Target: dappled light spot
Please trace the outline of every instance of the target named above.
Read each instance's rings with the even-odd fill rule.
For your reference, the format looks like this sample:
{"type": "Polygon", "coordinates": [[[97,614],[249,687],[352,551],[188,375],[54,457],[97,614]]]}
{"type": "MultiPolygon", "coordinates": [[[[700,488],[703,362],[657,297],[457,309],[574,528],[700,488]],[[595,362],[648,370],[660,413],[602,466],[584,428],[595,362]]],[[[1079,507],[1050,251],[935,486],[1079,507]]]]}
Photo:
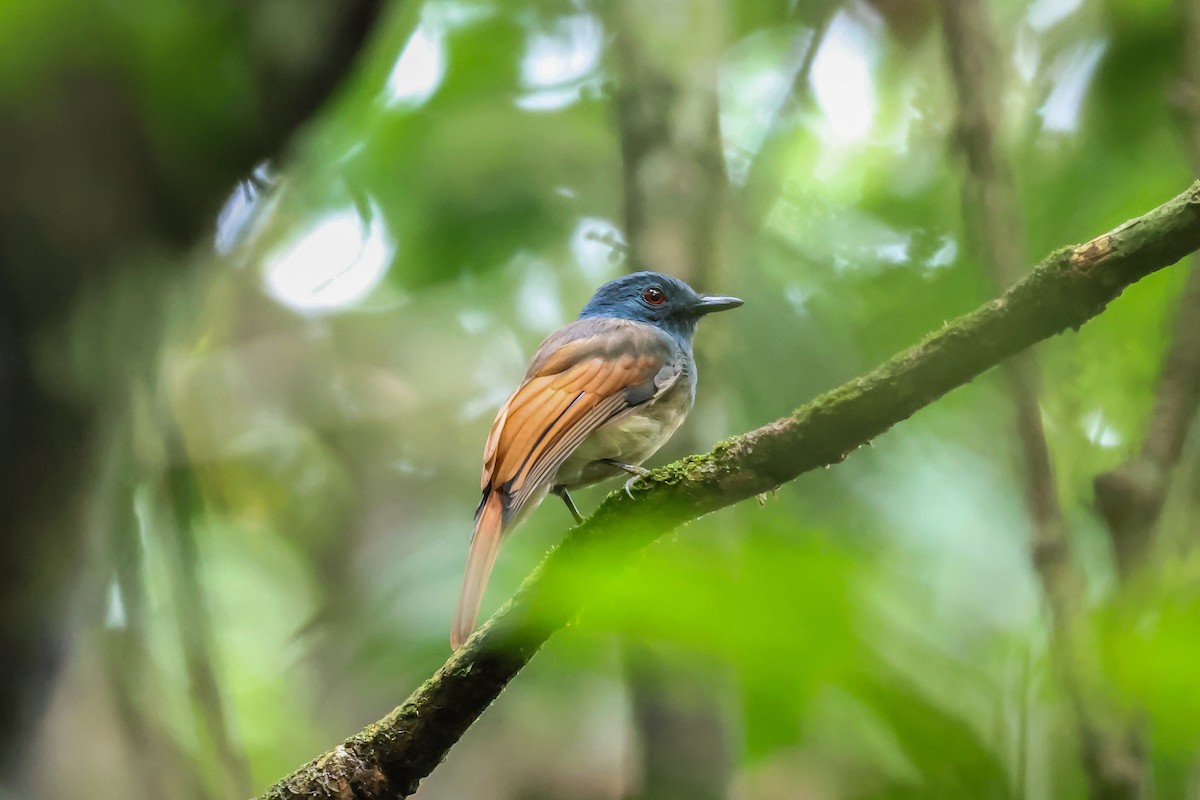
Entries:
{"type": "Polygon", "coordinates": [[[882,263],[896,265],[907,263],[909,259],[909,251],[911,244],[911,236],[901,234],[899,238],[893,241],[885,242],[875,245],[873,249],[875,257],[882,263]]]}
{"type": "Polygon", "coordinates": [[[556,270],[548,263],[527,253],[522,253],[514,260],[522,266],[515,273],[523,276],[516,298],[518,312],[523,322],[533,330],[549,330],[564,323],[567,319],[560,296],[560,286],[556,270]]]}
{"type": "Polygon", "coordinates": [[[1045,130],[1066,133],[1077,131],[1079,125],[1081,108],[1094,74],[1107,47],[1107,42],[1099,37],[1079,44],[1071,49],[1051,68],[1056,77],[1051,92],[1039,111],[1045,130]]]}
{"type": "Polygon", "coordinates": [[[1026,18],[1030,25],[1039,31],[1043,31],[1064,20],[1078,10],[1083,4],[1083,0],[1036,0],[1029,7],[1026,18]]]}
{"type": "Polygon", "coordinates": [[[815,293],[815,289],[811,286],[798,284],[791,284],[784,291],[784,298],[795,312],[798,316],[808,316],[810,312],[809,306],[809,302],[815,293]]]}
{"type": "Polygon", "coordinates": [[[771,230],[788,241],[789,245],[815,263],[827,265],[833,274],[873,274],[888,268],[910,265],[914,260],[913,247],[918,231],[897,229],[875,215],[849,208],[818,208],[814,202],[802,207],[796,202],[783,197],[773,208],[769,218],[771,230]]]}
{"type": "Polygon", "coordinates": [[[570,237],[570,247],[573,257],[584,273],[592,282],[598,284],[612,277],[616,267],[623,259],[626,245],[620,229],[609,220],[597,217],[584,217],[579,219],[570,237]]]}
{"type": "Polygon", "coordinates": [[[955,239],[949,236],[946,236],[941,239],[938,249],[930,256],[926,262],[927,267],[934,269],[944,268],[953,265],[958,256],[958,245],[955,239]]]}
{"type": "Polygon", "coordinates": [[[462,2],[454,2],[454,0],[438,0],[438,2],[426,4],[422,11],[423,19],[429,20],[447,30],[452,30],[464,28],[487,21],[496,15],[497,7],[487,3],[473,2],[469,0],[462,2]]]}
{"type": "Polygon", "coordinates": [[[814,37],[813,29],[807,29],[782,39],[774,32],[759,32],[739,42],[729,49],[722,61],[718,76],[719,122],[726,165],[731,183],[743,184],[752,164],[776,125],[781,127],[789,121],[780,118],[814,37]],[[797,38],[802,39],[802,47],[797,44],[797,38]]]}
{"type": "Polygon", "coordinates": [[[1012,55],[1012,64],[1016,75],[1025,83],[1031,83],[1038,75],[1038,71],[1041,65],[1042,53],[1040,38],[1028,28],[1022,27],[1016,34],[1012,55]]]}
{"type": "Polygon", "coordinates": [[[418,107],[429,101],[440,85],[446,72],[446,58],[443,32],[435,26],[423,21],[411,36],[396,62],[387,79],[388,105],[418,107]]]}
{"type": "Polygon", "coordinates": [[[826,131],[830,139],[854,141],[865,137],[872,127],[876,111],[875,89],[872,70],[880,54],[880,41],[874,26],[867,24],[865,11],[861,13],[840,12],[830,25],[813,64],[810,83],[817,102],[825,116],[826,131]]]}
{"type": "Polygon", "coordinates": [[[369,220],[364,221],[353,207],[342,208],[320,219],[311,227],[267,257],[264,268],[266,288],[275,299],[298,310],[309,312],[327,312],[349,306],[363,299],[383,278],[395,247],[385,229],[379,210],[371,206],[372,212],[369,220]]]}
{"type": "Polygon", "coordinates": [[[521,78],[523,86],[529,90],[516,101],[517,106],[525,110],[543,111],[560,109],[579,101],[587,90],[598,89],[598,68],[603,42],[603,30],[598,18],[585,13],[561,18],[546,30],[531,33],[521,63],[521,78]]]}
{"type": "Polygon", "coordinates": [[[115,577],[109,584],[107,594],[105,616],[105,627],[109,629],[124,629],[127,625],[127,615],[119,583],[115,577]]]}
{"type": "Polygon", "coordinates": [[[488,327],[491,317],[487,312],[477,309],[464,309],[457,314],[457,318],[462,329],[468,333],[474,335],[484,332],[488,327]]]}
{"type": "Polygon", "coordinates": [[[1082,421],[1082,426],[1089,441],[1102,448],[1115,448],[1122,444],[1123,438],[1114,428],[1101,410],[1097,409],[1085,415],[1082,421]]]}

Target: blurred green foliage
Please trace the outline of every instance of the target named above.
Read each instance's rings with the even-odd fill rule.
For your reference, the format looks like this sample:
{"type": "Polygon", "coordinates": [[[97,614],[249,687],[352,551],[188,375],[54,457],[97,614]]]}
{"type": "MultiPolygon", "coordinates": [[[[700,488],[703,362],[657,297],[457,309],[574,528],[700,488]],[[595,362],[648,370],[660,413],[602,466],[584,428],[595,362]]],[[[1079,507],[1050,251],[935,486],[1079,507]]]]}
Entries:
{"type": "MultiPolygon", "coordinates": [[[[167,765],[169,797],[219,797],[268,784],[387,711],[441,663],[477,494],[478,458],[491,418],[543,335],[571,319],[596,285],[621,273],[622,162],[610,91],[616,65],[601,10],[586,2],[433,0],[399,3],[380,25],[354,74],[281,159],[232,192],[213,239],[194,254],[202,269],[163,295],[169,334],[148,375],[124,380],[131,349],[117,323],[152,312],[136,270],[77,310],[66,360],[47,356],[45,372],[61,383],[130,390],[132,455],[107,501],[115,507],[93,543],[72,656],[40,740],[36,786],[44,796],[149,797],[151,760],[167,765]],[[141,643],[106,662],[102,654],[122,636],[141,643]],[[168,491],[175,473],[194,481],[195,492],[168,491]],[[139,745],[138,719],[159,743],[139,745]]],[[[1054,679],[1006,393],[991,374],[926,410],[835,468],[695,523],[651,547],[612,591],[593,597],[597,575],[575,576],[592,607],[539,655],[421,789],[418,798],[618,798],[637,784],[638,760],[620,643],[649,647],[680,673],[681,703],[693,681],[716,686],[736,754],[733,798],[1074,798],[1085,791],[1071,709],[1054,679]]],[[[922,4],[840,3],[730,2],[718,90],[731,211],[722,223],[725,262],[701,289],[741,295],[746,309],[706,323],[699,335],[701,395],[686,432],[657,462],[766,422],[866,369],[992,295],[986,275],[964,258],[951,94],[938,27],[922,4]],[[820,49],[807,81],[794,75],[815,27],[820,49]]],[[[1182,57],[1178,26],[1167,0],[1007,0],[993,4],[1009,75],[1003,143],[1017,171],[1031,262],[1053,248],[1089,238],[1178,193],[1191,176],[1179,122],[1166,100],[1182,57]]],[[[1200,710],[1196,555],[1181,544],[1132,604],[1117,603],[1105,529],[1092,507],[1091,480],[1138,450],[1184,268],[1145,279],[1092,324],[1038,348],[1046,377],[1040,401],[1063,501],[1095,611],[1103,674],[1123,707],[1148,720],[1151,759],[1164,791],[1194,786],[1200,710]]],[[[39,66],[61,58],[122,63],[164,160],[214,112],[258,112],[225,6],[182,0],[84,5],[0,0],[0,96],[36,95],[39,66]]],[[[484,608],[495,609],[569,525],[566,511],[548,502],[505,547],[484,608]]],[[[1168,524],[1183,543],[1195,531],[1196,480],[1176,481],[1168,524]]],[[[277,41],[303,57],[304,43],[282,34],[277,41]]],[[[1200,449],[1191,445],[1184,472],[1194,476],[1200,449]]],[[[295,10],[275,2],[282,32],[295,10]]],[[[611,486],[578,497],[586,510],[611,486]]]]}

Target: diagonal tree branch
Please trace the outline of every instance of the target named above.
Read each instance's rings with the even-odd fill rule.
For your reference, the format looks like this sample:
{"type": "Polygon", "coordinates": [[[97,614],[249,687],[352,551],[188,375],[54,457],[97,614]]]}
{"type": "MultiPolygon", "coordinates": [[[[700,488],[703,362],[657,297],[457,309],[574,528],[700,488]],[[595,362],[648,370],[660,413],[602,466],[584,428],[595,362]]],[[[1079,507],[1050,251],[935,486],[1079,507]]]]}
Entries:
{"type": "Polygon", "coordinates": [[[610,575],[615,558],[628,562],[640,548],[681,524],[776,487],[808,471],[843,461],[851,452],[938,398],[1041,340],[1079,326],[1098,314],[1130,284],[1200,248],[1200,181],[1171,201],[1085,244],[1057,250],[1005,294],[949,324],[867,374],[825,394],[787,416],[717,445],[710,453],[687,458],[654,471],[648,486],[631,499],[617,492],[546,557],[513,598],[400,707],[266,791],[264,800],[323,797],[365,800],[409,796],[554,631],[564,626],[580,609],[563,589],[575,566],[605,553],[610,575]]]}

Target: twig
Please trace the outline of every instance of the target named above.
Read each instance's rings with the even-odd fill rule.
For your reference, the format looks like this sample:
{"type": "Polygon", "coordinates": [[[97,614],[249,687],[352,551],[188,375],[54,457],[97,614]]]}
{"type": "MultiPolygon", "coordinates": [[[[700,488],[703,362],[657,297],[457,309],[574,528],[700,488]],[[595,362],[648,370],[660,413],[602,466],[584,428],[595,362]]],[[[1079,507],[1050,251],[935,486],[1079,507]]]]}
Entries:
{"type": "Polygon", "coordinates": [[[172,794],[192,800],[207,800],[204,784],[194,759],[186,758],[158,714],[160,704],[155,703],[155,687],[147,628],[148,613],[144,588],[144,557],[135,504],[129,496],[129,488],[137,483],[137,470],[128,445],[131,434],[130,414],[114,414],[98,447],[102,461],[91,514],[108,548],[106,563],[111,565],[113,574],[100,576],[94,591],[102,594],[106,618],[100,643],[102,670],[112,699],[117,726],[129,757],[129,764],[150,797],[164,797],[172,794]]]}
{"type": "Polygon", "coordinates": [[[841,0],[835,0],[816,10],[816,18],[811,27],[803,29],[808,35],[792,49],[795,54],[803,46],[803,54],[790,80],[787,92],[781,99],[765,127],[763,139],[752,159],[741,189],[741,195],[762,207],[784,188],[776,183],[767,192],[768,178],[778,178],[771,169],[778,154],[777,150],[781,142],[790,131],[789,125],[797,111],[809,97],[809,83],[815,61],[833,20],[842,6],[841,0]]]}
{"type": "Polygon", "coordinates": [[[618,491],[544,559],[516,595],[399,708],[269,789],[264,800],[328,796],[360,800],[409,796],[548,638],[580,611],[580,602],[563,584],[579,574],[571,568],[606,553],[607,574],[614,574],[649,542],[690,520],[777,487],[812,469],[841,462],[853,451],[957,387],[1043,339],[1080,325],[1098,314],[1129,285],[1200,248],[1200,185],[1199,181],[1182,194],[1154,210],[1084,244],[1058,250],[1002,296],[952,322],[868,374],[827,393],[785,417],[717,445],[709,454],[692,456],[656,470],[632,500],[618,491]]]}
{"type": "Polygon", "coordinates": [[[214,663],[212,623],[208,600],[198,573],[198,555],[195,537],[196,515],[203,503],[191,469],[167,468],[158,500],[172,518],[160,520],[168,544],[172,549],[171,565],[177,623],[181,638],[181,647],[198,739],[210,745],[224,785],[230,790],[240,791],[251,784],[249,764],[231,729],[214,663]]]}

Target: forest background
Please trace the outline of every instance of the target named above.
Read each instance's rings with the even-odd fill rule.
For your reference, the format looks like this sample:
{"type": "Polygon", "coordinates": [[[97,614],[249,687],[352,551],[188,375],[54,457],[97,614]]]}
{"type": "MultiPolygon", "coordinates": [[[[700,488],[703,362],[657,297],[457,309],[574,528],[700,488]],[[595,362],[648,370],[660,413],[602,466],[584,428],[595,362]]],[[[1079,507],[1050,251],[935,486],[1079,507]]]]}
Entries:
{"type": "MultiPolygon", "coordinates": [[[[128,0],[124,3],[0,0],[0,494],[0,774],[11,797],[229,798],[254,795],[395,707],[442,664],[475,503],[480,453],[492,417],[543,336],[571,319],[599,283],[645,265],[746,300],[746,308],[706,321],[699,334],[700,396],[687,425],[653,464],[662,464],[767,423],[869,370],[997,295],[1057,248],[1090,240],[1185,191],[1200,166],[1200,5],[1190,0],[973,0],[490,2],[483,0],[128,0]]],[[[618,567],[602,560],[572,577],[563,607],[586,606],[576,622],[555,634],[418,790],[417,798],[593,798],[1200,797],[1200,740],[1199,443],[1190,435],[1200,383],[1200,278],[1188,261],[1140,279],[1098,317],[932,403],[838,464],[691,522],[618,567]]],[[[565,509],[547,503],[506,546],[484,608],[495,611],[571,525],[565,509]]],[[[576,498],[590,512],[613,487],[602,486],[576,498]]]]}

